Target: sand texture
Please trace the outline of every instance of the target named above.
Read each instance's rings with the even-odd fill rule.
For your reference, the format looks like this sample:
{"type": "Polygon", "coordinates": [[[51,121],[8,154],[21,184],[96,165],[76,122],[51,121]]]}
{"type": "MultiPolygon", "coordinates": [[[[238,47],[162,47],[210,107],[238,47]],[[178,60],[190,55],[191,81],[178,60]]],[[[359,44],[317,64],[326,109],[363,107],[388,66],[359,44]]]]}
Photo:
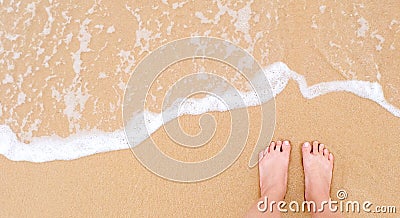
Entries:
{"type": "MultiPolygon", "coordinates": [[[[400,109],[400,64],[400,2],[395,0],[343,2],[321,1],[256,1],[252,2],[220,1],[66,1],[41,1],[35,2],[23,1],[19,4],[0,0],[0,123],[9,126],[20,141],[28,143],[39,137],[53,135],[67,137],[78,132],[94,130],[110,132],[123,128],[122,109],[124,90],[133,69],[151,51],[168,42],[189,36],[211,36],[231,41],[251,53],[263,68],[277,62],[283,62],[292,70],[305,77],[309,86],[323,82],[354,80],[376,82],[382,87],[386,101],[400,109]]],[[[10,160],[0,155],[0,217],[242,217],[259,196],[258,167],[249,168],[248,163],[258,136],[260,105],[247,110],[251,122],[247,143],[243,152],[232,166],[216,177],[198,183],[178,183],[161,178],[144,168],[129,149],[100,153],[76,159],[38,163],[10,160]]],[[[292,145],[286,201],[303,201],[304,175],[301,162],[301,143],[307,140],[318,140],[324,143],[335,156],[332,190],[333,199],[340,188],[347,191],[349,200],[370,201],[377,205],[393,205],[400,209],[400,163],[400,119],[371,100],[345,92],[335,92],[309,99],[302,95],[296,82],[291,79],[284,90],[276,96],[276,124],[273,140],[289,139],[292,145]]],[[[157,130],[151,137],[166,154],[184,161],[204,160],[219,151],[229,135],[230,112],[213,112],[216,130],[211,141],[199,149],[184,148],[171,141],[163,129],[157,130]]],[[[232,70],[215,62],[179,63],[166,71],[166,76],[160,80],[164,87],[191,70],[217,71],[229,76],[232,70]]],[[[185,133],[194,135],[200,131],[199,122],[200,116],[186,115],[178,119],[185,133]]],[[[397,217],[389,214],[362,214],[363,217],[397,217]]],[[[310,215],[288,213],[285,217],[306,217],[310,215]]],[[[161,102],[155,100],[153,111],[159,110],[155,105],[161,102]]],[[[351,218],[360,214],[344,214],[351,218]]],[[[153,94],[162,96],[165,90],[153,94]]]]}

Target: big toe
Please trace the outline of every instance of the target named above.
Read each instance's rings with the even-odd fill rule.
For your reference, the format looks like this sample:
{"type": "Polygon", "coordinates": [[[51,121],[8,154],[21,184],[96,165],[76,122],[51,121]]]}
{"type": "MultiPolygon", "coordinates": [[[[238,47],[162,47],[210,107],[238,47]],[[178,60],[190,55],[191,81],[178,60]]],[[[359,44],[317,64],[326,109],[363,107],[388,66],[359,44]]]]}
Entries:
{"type": "Polygon", "coordinates": [[[306,143],[303,143],[302,149],[303,157],[306,157],[310,155],[311,153],[311,146],[309,142],[304,142],[306,143]]]}

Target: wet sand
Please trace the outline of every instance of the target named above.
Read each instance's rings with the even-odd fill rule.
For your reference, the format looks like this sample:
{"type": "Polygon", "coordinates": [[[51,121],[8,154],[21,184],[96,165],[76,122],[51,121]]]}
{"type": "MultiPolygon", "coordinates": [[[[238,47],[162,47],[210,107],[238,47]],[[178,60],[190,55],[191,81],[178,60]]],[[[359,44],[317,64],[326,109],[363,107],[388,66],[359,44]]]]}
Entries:
{"type": "MultiPolygon", "coordinates": [[[[0,194],[2,208],[1,215],[5,217],[26,216],[83,216],[129,216],[142,217],[146,216],[167,217],[178,216],[211,217],[241,217],[259,196],[257,168],[250,169],[246,166],[253,147],[248,146],[235,164],[219,176],[199,183],[187,184],[167,181],[146,170],[133,156],[132,152],[128,150],[99,154],[71,161],[58,161],[40,164],[23,162],[13,162],[1,157],[2,187],[0,194]]],[[[397,194],[400,193],[398,171],[400,170],[397,155],[400,151],[398,129],[400,122],[375,104],[365,100],[361,100],[349,94],[341,93],[321,97],[314,100],[303,100],[292,83],[289,89],[277,98],[278,113],[277,118],[277,126],[274,139],[290,139],[293,145],[289,173],[289,186],[286,200],[303,200],[303,175],[301,163],[300,144],[306,139],[317,139],[326,144],[336,157],[333,177],[332,196],[341,188],[349,193],[349,200],[369,201],[384,205],[400,205],[397,194]],[[334,111],[331,105],[335,105],[334,111]]],[[[156,132],[154,137],[162,137],[156,132]]],[[[306,215],[298,213],[299,218],[306,215]]]]}

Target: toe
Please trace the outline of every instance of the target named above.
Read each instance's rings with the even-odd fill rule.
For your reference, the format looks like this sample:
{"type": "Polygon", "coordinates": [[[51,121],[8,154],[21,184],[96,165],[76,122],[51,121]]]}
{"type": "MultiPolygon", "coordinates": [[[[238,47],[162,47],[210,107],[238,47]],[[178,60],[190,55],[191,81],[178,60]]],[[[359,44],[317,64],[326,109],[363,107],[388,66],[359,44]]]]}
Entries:
{"type": "Polygon", "coordinates": [[[264,151],[260,151],[262,152],[259,152],[259,161],[261,161],[264,156],[264,151]]]}
{"type": "Polygon", "coordinates": [[[323,155],[323,151],[325,147],[324,144],[321,143],[319,146],[318,151],[321,155],[323,155]]]}
{"type": "Polygon", "coordinates": [[[317,141],[313,141],[312,148],[312,153],[314,154],[318,154],[318,148],[319,142],[317,141]]]}
{"type": "Polygon", "coordinates": [[[310,154],[311,152],[311,146],[309,142],[305,142],[302,147],[303,157],[310,154]]]}
{"type": "Polygon", "coordinates": [[[323,148],[323,154],[326,159],[330,158],[329,157],[329,151],[326,147],[324,150],[323,148]]]}
{"type": "Polygon", "coordinates": [[[290,142],[286,140],[283,142],[282,151],[285,152],[289,153],[291,148],[290,142]]]}
{"type": "Polygon", "coordinates": [[[275,150],[276,152],[280,152],[281,150],[282,145],[282,141],[277,141],[275,150]]]}
{"type": "Polygon", "coordinates": [[[333,165],[334,159],[334,157],[332,153],[329,153],[328,158],[331,164],[332,165],[333,165]]]}
{"type": "Polygon", "coordinates": [[[269,154],[272,150],[273,152],[273,150],[275,146],[275,142],[273,141],[272,141],[269,146],[265,149],[264,155],[269,154]]]}

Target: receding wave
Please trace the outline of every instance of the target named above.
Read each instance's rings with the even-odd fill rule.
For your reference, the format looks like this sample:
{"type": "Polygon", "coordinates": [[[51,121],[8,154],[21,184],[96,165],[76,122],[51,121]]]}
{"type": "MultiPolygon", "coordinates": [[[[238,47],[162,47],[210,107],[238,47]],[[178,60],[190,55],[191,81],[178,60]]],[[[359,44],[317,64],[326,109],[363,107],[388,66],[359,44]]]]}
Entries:
{"type": "MultiPolygon", "coordinates": [[[[44,162],[58,160],[71,160],[98,153],[113,151],[117,150],[128,149],[129,145],[123,129],[119,129],[112,132],[106,132],[95,129],[80,132],[64,138],[55,135],[38,137],[33,138],[31,142],[27,144],[20,141],[8,125],[0,125],[0,153],[11,160],[16,161],[44,162]]],[[[323,82],[308,87],[305,77],[293,71],[283,62],[277,62],[267,67],[252,79],[252,84],[262,87],[266,81],[260,79],[265,77],[262,73],[266,75],[272,88],[274,97],[284,90],[289,80],[293,80],[297,82],[300,92],[305,98],[310,99],[333,92],[347,92],[362,98],[368,99],[378,104],[396,117],[400,118],[400,109],[389,103],[385,98],[382,86],[377,82],[354,80],[323,82]]],[[[193,110],[193,108],[182,109],[180,114],[163,121],[159,115],[145,111],[151,115],[152,128],[148,130],[150,134],[154,132],[167,122],[185,114],[197,115],[203,113],[215,111],[222,111],[238,109],[243,106],[228,108],[213,104],[206,99],[193,99],[197,105],[201,105],[201,110],[193,110]]],[[[272,99],[262,99],[261,103],[258,98],[254,98],[254,93],[241,93],[246,107],[255,106],[265,103],[272,99]]],[[[133,146],[141,143],[148,138],[138,135],[138,139],[133,146]]],[[[133,117],[132,125],[135,125],[133,117]]]]}

